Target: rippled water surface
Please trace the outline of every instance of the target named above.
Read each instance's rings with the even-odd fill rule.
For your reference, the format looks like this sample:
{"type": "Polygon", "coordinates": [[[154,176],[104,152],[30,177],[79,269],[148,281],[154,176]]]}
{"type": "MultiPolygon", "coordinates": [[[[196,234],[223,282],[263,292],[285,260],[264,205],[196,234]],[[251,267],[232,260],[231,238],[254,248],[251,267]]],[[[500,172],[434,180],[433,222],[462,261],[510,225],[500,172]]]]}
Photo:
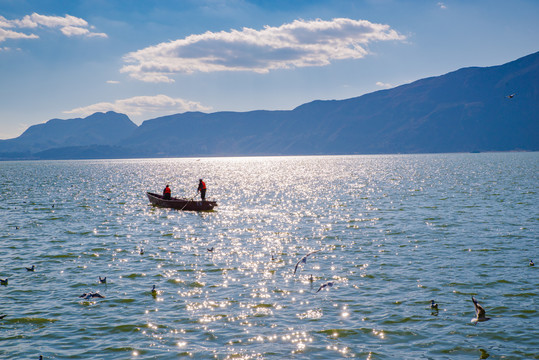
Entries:
{"type": "Polygon", "coordinates": [[[375,359],[401,358],[406,359],[539,359],[538,273],[539,201],[538,191],[539,153],[235,158],[15,162],[0,162],[1,203],[0,278],[9,280],[0,290],[0,339],[1,359],[106,359],[173,359],[185,357],[200,359],[323,359],[346,358],[375,359]],[[175,196],[194,197],[199,176],[208,184],[208,198],[218,200],[216,211],[201,213],[156,208],[148,204],[145,191],[160,192],[168,182],[175,196]],[[484,306],[491,320],[473,325],[472,294],[484,306]],[[106,298],[80,299],[80,294],[96,290],[106,298]],[[431,298],[438,302],[438,312],[428,308],[431,298]],[[295,264],[305,255],[316,250],[304,263],[295,264]],[[107,278],[106,284],[99,283],[98,276],[107,278]],[[35,264],[34,273],[25,269],[35,264]],[[320,285],[334,283],[318,291],[320,285]],[[532,258],[538,265],[528,266],[532,258]]]}

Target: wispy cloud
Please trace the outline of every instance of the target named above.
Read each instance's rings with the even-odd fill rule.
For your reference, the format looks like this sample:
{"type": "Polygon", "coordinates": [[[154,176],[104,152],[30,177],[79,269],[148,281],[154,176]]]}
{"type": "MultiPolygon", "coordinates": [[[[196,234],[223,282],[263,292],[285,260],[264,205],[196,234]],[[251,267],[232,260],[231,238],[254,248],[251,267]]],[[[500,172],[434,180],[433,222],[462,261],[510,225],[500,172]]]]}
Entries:
{"type": "Polygon", "coordinates": [[[35,39],[39,38],[37,35],[33,34],[26,34],[10,30],[6,30],[6,29],[0,27],[0,42],[2,42],[8,39],[35,39]]]}
{"type": "Polygon", "coordinates": [[[172,76],[179,73],[230,71],[249,71],[266,74],[270,70],[312,66],[326,66],[334,60],[345,59],[359,59],[369,54],[367,47],[369,43],[377,41],[404,40],[406,37],[391,29],[389,25],[372,23],[368,21],[339,18],[330,21],[316,20],[311,21],[299,20],[276,27],[267,26],[260,30],[246,28],[224,32],[208,32],[198,35],[191,35],[183,39],[162,43],[126,54],[123,59],[127,64],[120,69],[121,73],[128,73],[131,77],[148,82],[173,82],[172,76]]]}
{"type": "Polygon", "coordinates": [[[57,16],[49,16],[35,13],[27,15],[20,19],[9,20],[0,15],[0,42],[10,39],[36,39],[40,37],[34,33],[27,34],[17,29],[30,29],[37,30],[40,28],[59,28],[64,35],[69,37],[74,36],[101,37],[105,38],[108,36],[104,33],[99,33],[91,31],[94,27],[90,27],[86,20],[69,15],[63,17],[57,16]],[[13,30],[6,30],[8,29],[15,29],[13,30]]]}
{"type": "Polygon", "coordinates": [[[445,10],[446,8],[447,10],[447,6],[442,2],[438,2],[437,4],[440,8],[445,10]]]}
{"type": "Polygon", "coordinates": [[[111,84],[119,84],[120,82],[116,80],[107,80],[106,83],[111,84]]]}
{"type": "Polygon", "coordinates": [[[380,82],[381,81],[377,82],[376,81],[376,86],[383,88],[389,88],[393,87],[393,85],[388,83],[380,82]]]}
{"type": "Polygon", "coordinates": [[[98,112],[113,111],[129,115],[130,117],[144,115],[151,116],[151,114],[162,114],[179,113],[189,111],[207,111],[212,108],[204,106],[197,102],[185,100],[180,98],[173,98],[161,94],[153,96],[138,96],[125,99],[117,100],[113,103],[109,102],[103,102],[66,111],[63,113],[70,114],[76,114],[80,116],[86,116],[98,112]]]}

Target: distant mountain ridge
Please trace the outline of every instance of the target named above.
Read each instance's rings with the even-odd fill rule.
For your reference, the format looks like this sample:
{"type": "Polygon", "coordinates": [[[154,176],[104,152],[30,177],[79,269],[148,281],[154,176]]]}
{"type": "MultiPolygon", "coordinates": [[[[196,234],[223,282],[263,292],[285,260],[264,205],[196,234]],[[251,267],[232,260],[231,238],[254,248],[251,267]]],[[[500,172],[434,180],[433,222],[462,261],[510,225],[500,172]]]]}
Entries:
{"type": "Polygon", "coordinates": [[[0,153],[5,152],[36,153],[42,151],[56,148],[78,146],[108,145],[116,143],[131,135],[137,129],[137,125],[132,122],[126,114],[119,114],[111,111],[106,113],[96,113],[85,118],[79,118],[67,120],[56,119],[52,119],[45,123],[36,125],[30,127],[21,135],[18,138],[0,141],[0,153]]]}
{"type": "Polygon", "coordinates": [[[84,119],[59,120],[53,119],[44,124],[32,126],[18,138],[0,141],[0,159],[35,159],[209,156],[342,154],[409,153],[465,152],[486,151],[539,151],[539,52],[538,52],[499,66],[463,68],[444,75],[422,79],[411,83],[345,100],[315,101],[301,105],[290,111],[217,112],[213,113],[190,112],[146,120],[138,127],[125,115],[112,112],[94,114],[84,119]]]}

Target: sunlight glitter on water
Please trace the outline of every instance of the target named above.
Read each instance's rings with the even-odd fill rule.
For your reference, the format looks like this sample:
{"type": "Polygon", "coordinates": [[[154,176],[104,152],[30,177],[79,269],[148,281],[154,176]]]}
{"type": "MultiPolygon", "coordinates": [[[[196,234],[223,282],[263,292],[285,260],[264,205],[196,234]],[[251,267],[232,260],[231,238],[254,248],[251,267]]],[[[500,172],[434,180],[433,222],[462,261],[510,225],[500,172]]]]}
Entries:
{"type": "Polygon", "coordinates": [[[492,357],[532,358],[537,332],[536,279],[527,261],[535,256],[538,227],[537,212],[537,155],[497,154],[478,156],[462,155],[276,158],[131,160],[72,162],[50,162],[37,173],[33,162],[4,166],[0,175],[8,179],[26,176],[39,179],[39,189],[20,189],[10,180],[3,189],[6,231],[1,237],[2,264],[0,278],[10,277],[9,285],[0,289],[8,316],[0,322],[0,329],[12,339],[0,348],[0,356],[14,357],[23,348],[23,357],[33,358],[34,352],[16,336],[26,333],[32,343],[50,358],[176,358],[189,355],[198,358],[312,358],[397,358],[446,357],[451,353],[467,359],[482,356],[479,349],[488,347],[492,357]],[[171,183],[175,195],[193,195],[199,175],[207,180],[210,197],[219,200],[218,209],[211,213],[189,213],[150,207],[145,196],[146,190],[160,191],[165,181],[171,183]],[[473,327],[468,324],[473,312],[469,295],[479,297],[494,320],[473,327]],[[89,290],[99,290],[106,298],[81,306],[77,296],[89,290]],[[433,298],[444,307],[437,316],[432,315],[427,303],[433,298]],[[32,275],[21,272],[21,263],[36,263],[37,273],[32,275]],[[67,344],[63,349],[48,345],[51,336],[67,344]],[[294,270],[301,257],[316,250],[321,251],[310,256],[294,270]],[[106,287],[98,284],[97,275],[108,277],[106,287]],[[39,323],[20,319],[55,319],[39,323]],[[159,291],[154,297],[150,291],[154,283],[159,291]],[[47,300],[35,295],[43,292],[49,293],[47,300]],[[494,164],[505,164],[501,173],[494,164]],[[32,201],[32,206],[23,206],[22,201],[32,201]],[[498,327],[501,318],[508,327],[498,327]]]}

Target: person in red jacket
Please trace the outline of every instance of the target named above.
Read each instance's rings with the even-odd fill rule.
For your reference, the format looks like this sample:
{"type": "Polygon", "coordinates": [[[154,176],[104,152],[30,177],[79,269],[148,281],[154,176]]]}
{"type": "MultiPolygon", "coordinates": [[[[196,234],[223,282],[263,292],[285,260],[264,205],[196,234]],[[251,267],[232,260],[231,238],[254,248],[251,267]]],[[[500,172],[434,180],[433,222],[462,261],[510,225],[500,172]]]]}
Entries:
{"type": "Polygon", "coordinates": [[[206,190],[206,186],[205,182],[201,179],[199,179],[199,184],[197,192],[199,192],[201,193],[201,197],[202,201],[205,201],[206,190]]]}
{"type": "Polygon", "coordinates": [[[170,200],[171,198],[171,188],[170,190],[168,183],[163,191],[163,198],[167,200],[170,200]]]}

